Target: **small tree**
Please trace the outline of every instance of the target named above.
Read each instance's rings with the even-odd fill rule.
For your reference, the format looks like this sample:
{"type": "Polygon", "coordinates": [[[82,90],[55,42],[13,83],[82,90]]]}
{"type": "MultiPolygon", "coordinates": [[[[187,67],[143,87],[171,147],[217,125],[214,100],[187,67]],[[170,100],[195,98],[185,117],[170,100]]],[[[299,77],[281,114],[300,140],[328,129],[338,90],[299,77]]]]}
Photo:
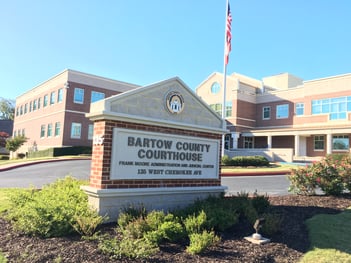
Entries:
{"type": "Polygon", "coordinates": [[[6,146],[5,146],[7,150],[15,152],[16,151],[27,141],[27,139],[26,137],[22,135],[23,136],[17,136],[13,138],[9,139],[7,139],[6,144],[6,146]]]}
{"type": "Polygon", "coordinates": [[[6,142],[7,138],[8,138],[10,137],[8,133],[1,131],[0,134],[0,147],[4,147],[6,146],[6,142]]]}

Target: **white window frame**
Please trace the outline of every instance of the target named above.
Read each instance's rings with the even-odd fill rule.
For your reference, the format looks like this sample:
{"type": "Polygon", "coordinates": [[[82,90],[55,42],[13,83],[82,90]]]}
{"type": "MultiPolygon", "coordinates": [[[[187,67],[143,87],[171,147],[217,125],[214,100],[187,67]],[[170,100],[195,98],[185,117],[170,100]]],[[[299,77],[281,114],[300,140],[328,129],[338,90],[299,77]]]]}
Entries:
{"type": "Polygon", "coordinates": [[[47,126],[47,137],[52,137],[52,123],[49,123],[47,126]]]}
{"type": "Polygon", "coordinates": [[[84,89],[80,88],[75,88],[74,91],[74,97],[73,99],[74,103],[81,104],[85,103],[84,102],[84,89]]]}
{"type": "Polygon", "coordinates": [[[298,116],[303,116],[304,114],[304,103],[296,103],[295,106],[295,115],[298,116]],[[301,111],[302,109],[302,113],[299,113],[299,111],[301,111]]]}
{"type": "Polygon", "coordinates": [[[94,125],[93,124],[89,124],[88,129],[88,140],[92,140],[93,139],[94,129],[94,125]]]}
{"type": "Polygon", "coordinates": [[[55,137],[60,136],[61,124],[60,122],[56,122],[55,125],[55,134],[54,132],[55,137]]]}
{"type": "Polygon", "coordinates": [[[74,139],[80,139],[81,137],[81,133],[82,129],[81,131],[82,124],[80,123],[78,123],[72,122],[71,127],[71,138],[74,139]]]}
{"type": "Polygon", "coordinates": [[[323,135],[315,135],[314,138],[313,143],[314,151],[324,151],[325,147],[325,136],[323,135]],[[318,148],[317,150],[316,146],[316,142],[322,143],[323,147],[324,148],[318,148]]]}
{"type": "Polygon", "coordinates": [[[276,119],[287,119],[289,116],[289,104],[280,104],[282,105],[277,105],[276,108],[276,119]],[[288,115],[280,115],[281,111],[282,111],[288,115]]]}
{"type": "Polygon", "coordinates": [[[264,106],[262,109],[262,118],[263,120],[267,120],[271,119],[271,106],[264,106]],[[265,110],[268,110],[269,114],[269,117],[265,117],[265,110]]]}

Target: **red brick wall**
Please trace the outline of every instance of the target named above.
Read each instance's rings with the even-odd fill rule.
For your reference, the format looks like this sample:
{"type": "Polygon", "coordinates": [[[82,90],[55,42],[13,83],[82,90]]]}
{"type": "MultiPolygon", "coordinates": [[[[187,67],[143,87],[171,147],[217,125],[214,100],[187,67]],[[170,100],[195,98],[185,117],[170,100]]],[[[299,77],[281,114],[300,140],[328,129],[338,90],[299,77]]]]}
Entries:
{"type": "Polygon", "coordinates": [[[113,128],[117,127],[122,128],[149,131],[147,132],[155,132],[178,135],[198,137],[213,139],[220,139],[223,137],[219,134],[214,134],[202,132],[176,129],[165,127],[160,127],[142,124],[138,124],[119,121],[102,120],[94,122],[94,136],[104,135],[104,143],[101,145],[93,145],[92,159],[90,181],[90,186],[99,189],[135,188],[179,187],[189,187],[212,186],[221,186],[221,179],[214,179],[152,179],[148,180],[142,179],[134,179],[110,180],[110,171],[112,147],[113,128]]]}

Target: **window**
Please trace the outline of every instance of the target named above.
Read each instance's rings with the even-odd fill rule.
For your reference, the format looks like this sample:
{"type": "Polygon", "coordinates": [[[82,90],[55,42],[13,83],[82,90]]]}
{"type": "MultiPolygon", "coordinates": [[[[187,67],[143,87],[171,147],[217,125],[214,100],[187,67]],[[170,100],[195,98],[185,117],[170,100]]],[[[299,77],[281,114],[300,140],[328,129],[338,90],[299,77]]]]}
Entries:
{"type": "Polygon", "coordinates": [[[82,138],[81,137],[81,123],[72,123],[71,130],[71,138],[78,139],[82,138]]]}
{"type": "Polygon", "coordinates": [[[105,98],[105,94],[100,92],[92,91],[91,96],[91,103],[101,100],[105,98]]]}
{"type": "Polygon", "coordinates": [[[26,114],[28,110],[28,103],[26,103],[24,109],[24,114],[26,114]]]}
{"type": "Polygon", "coordinates": [[[266,120],[271,118],[271,108],[270,106],[266,106],[264,107],[263,108],[263,119],[266,120]]]}
{"type": "Polygon", "coordinates": [[[52,123],[48,124],[47,129],[47,137],[51,137],[52,135],[52,124],[50,124],[52,123]]]}
{"type": "Polygon", "coordinates": [[[38,109],[40,109],[41,105],[41,98],[38,98],[38,109]]]}
{"type": "Polygon", "coordinates": [[[333,136],[333,142],[332,140],[333,146],[333,150],[349,150],[349,139],[348,135],[335,135],[337,136],[333,136]]]}
{"type": "Polygon", "coordinates": [[[46,107],[48,104],[48,95],[45,95],[43,101],[43,107],[46,107]]]}
{"type": "Polygon", "coordinates": [[[34,112],[37,108],[37,102],[36,98],[33,102],[33,110],[34,112]]]}
{"type": "Polygon", "coordinates": [[[58,91],[58,95],[57,100],[58,104],[60,102],[62,102],[63,98],[63,88],[60,88],[58,91]]]}
{"type": "Polygon", "coordinates": [[[93,139],[93,132],[94,132],[93,128],[93,124],[89,124],[88,131],[88,139],[91,140],[93,139]]]}
{"type": "Polygon", "coordinates": [[[296,103],[295,114],[298,116],[304,115],[304,103],[296,103]]]}
{"type": "Polygon", "coordinates": [[[329,98],[322,99],[318,100],[312,100],[312,114],[329,114],[329,118],[330,120],[334,120],[347,119],[347,111],[351,111],[351,96],[345,97],[344,95],[343,97],[329,98]]]}
{"type": "Polygon", "coordinates": [[[314,150],[324,150],[325,136],[323,135],[318,135],[314,136],[314,150]]]}
{"type": "Polygon", "coordinates": [[[216,104],[211,104],[210,106],[220,117],[222,114],[222,104],[218,103],[216,104]]]}
{"type": "Polygon", "coordinates": [[[232,115],[232,101],[228,101],[227,103],[226,101],[226,117],[231,117],[232,115]]]}
{"type": "Polygon", "coordinates": [[[59,136],[60,134],[60,122],[56,122],[55,125],[55,136],[59,136]]]}
{"type": "Polygon", "coordinates": [[[84,89],[76,88],[74,90],[74,103],[76,103],[83,104],[84,102],[84,89]]]}
{"type": "Polygon", "coordinates": [[[20,115],[23,115],[23,105],[21,105],[20,110],[20,115]]]}
{"type": "Polygon", "coordinates": [[[29,112],[31,112],[33,108],[32,105],[32,101],[30,101],[29,108],[29,112]]]}
{"type": "Polygon", "coordinates": [[[23,127],[22,132],[22,136],[25,136],[25,129],[23,127]]]}
{"type": "Polygon", "coordinates": [[[51,92],[50,97],[50,105],[54,104],[55,102],[56,97],[56,93],[55,92],[51,92]]]}
{"type": "Polygon", "coordinates": [[[282,105],[277,105],[276,110],[276,117],[277,119],[288,118],[289,116],[289,106],[288,104],[284,104],[282,105]]]}
{"type": "Polygon", "coordinates": [[[45,130],[46,126],[45,125],[41,125],[41,129],[40,136],[41,138],[45,137],[45,130]]]}
{"type": "Polygon", "coordinates": [[[17,135],[17,131],[15,130],[13,135],[14,135],[15,138],[17,135]]]}
{"type": "Polygon", "coordinates": [[[211,92],[212,94],[216,94],[219,93],[220,89],[220,84],[218,82],[214,82],[211,87],[211,92]]]}
{"type": "Polygon", "coordinates": [[[19,107],[17,107],[16,110],[16,116],[20,115],[19,114],[19,107]]]}
{"type": "Polygon", "coordinates": [[[253,144],[254,138],[252,137],[244,137],[244,148],[253,148],[253,144]]]}

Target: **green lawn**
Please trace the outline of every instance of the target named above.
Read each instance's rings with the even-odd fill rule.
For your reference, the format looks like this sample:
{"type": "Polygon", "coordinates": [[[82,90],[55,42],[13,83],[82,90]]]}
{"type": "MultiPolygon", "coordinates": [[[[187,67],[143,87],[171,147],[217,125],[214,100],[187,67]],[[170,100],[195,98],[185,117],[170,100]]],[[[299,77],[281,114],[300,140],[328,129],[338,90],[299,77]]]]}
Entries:
{"type": "Polygon", "coordinates": [[[1,214],[6,211],[9,207],[10,204],[7,197],[10,192],[10,191],[14,191],[12,189],[0,188],[0,214],[1,214]]]}
{"type": "Polygon", "coordinates": [[[334,215],[323,214],[317,215],[307,220],[306,223],[309,230],[309,235],[311,242],[311,250],[305,254],[300,263],[328,263],[332,262],[339,263],[351,263],[351,207],[340,214],[334,215]]]}

